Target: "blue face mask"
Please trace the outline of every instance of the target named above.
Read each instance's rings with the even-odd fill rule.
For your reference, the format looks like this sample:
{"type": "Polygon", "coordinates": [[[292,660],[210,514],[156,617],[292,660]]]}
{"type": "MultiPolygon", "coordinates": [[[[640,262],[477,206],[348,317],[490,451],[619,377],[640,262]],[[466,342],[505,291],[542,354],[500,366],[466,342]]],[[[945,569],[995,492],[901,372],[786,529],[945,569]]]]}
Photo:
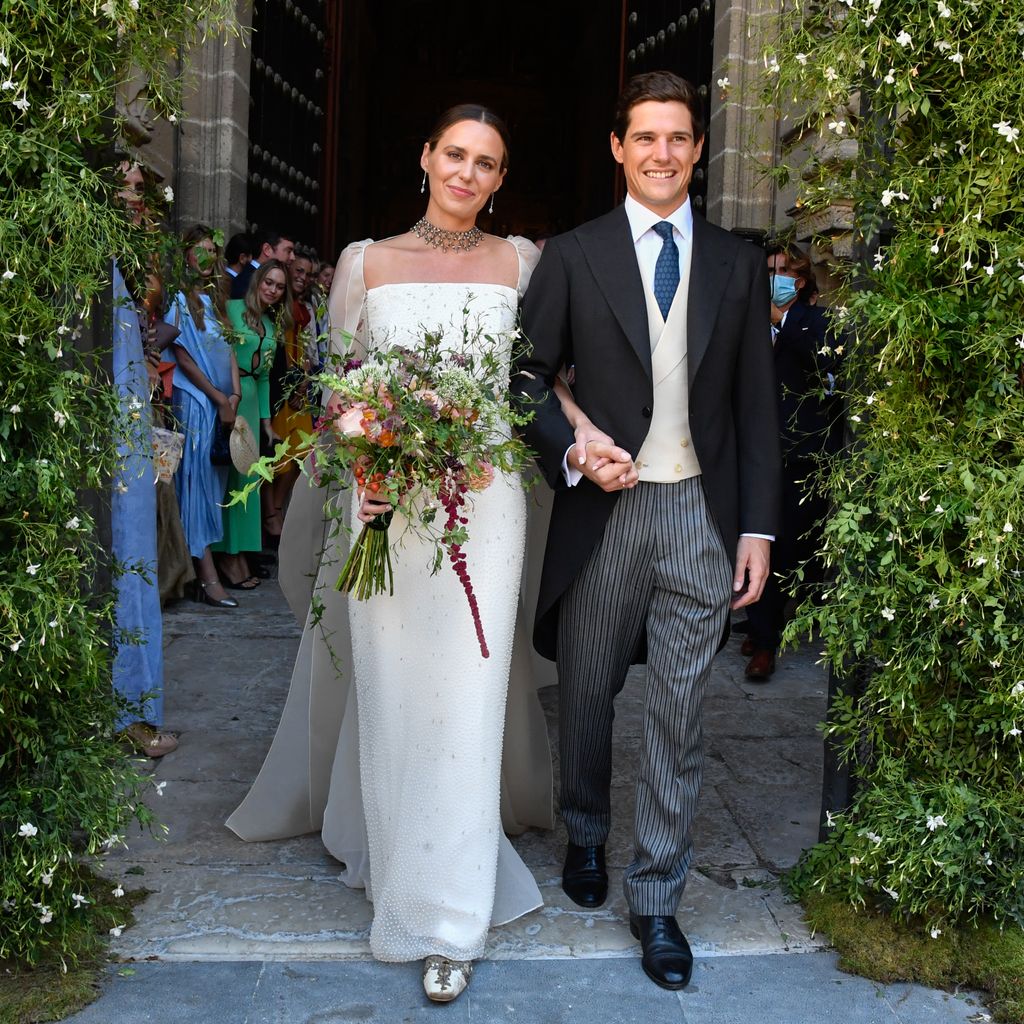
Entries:
{"type": "Polygon", "coordinates": [[[772,288],[772,301],[774,305],[780,308],[787,305],[796,297],[798,290],[797,279],[777,274],[773,277],[772,288]]]}

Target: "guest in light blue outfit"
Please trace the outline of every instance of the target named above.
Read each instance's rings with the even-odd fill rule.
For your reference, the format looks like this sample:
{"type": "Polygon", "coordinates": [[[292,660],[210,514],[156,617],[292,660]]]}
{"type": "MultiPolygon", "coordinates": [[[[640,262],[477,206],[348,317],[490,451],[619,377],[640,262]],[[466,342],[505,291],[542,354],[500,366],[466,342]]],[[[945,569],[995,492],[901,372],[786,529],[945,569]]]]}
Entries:
{"type": "Polygon", "coordinates": [[[119,572],[116,579],[114,689],[127,703],[118,722],[119,731],[141,751],[152,757],[162,756],[178,746],[175,736],[160,732],[163,719],[163,661],[161,609],[157,576],[157,508],[152,453],[152,423],[150,389],[137,306],[116,263],[113,267],[113,374],[125,426],[118,443],[119,465],[111,497],[112,549],[119,572]]]}
{"type": "Polygon", "coordinates": [[[177,363],[173,376],[172,408],[185,439],[182,460],[175,480],[182,522],[190,553],[196,561],[200,599],[215,607],[237,607],[237,602],[227,596],[217,574],[209,546],[223,537],[222,505],[227,488],[228,466],[212,464],[210,454],[216,432],[233,423],[240,398],[239,373],[235,356],[222,331],[225,320],[222,262],[210,228],[199,224],[186,231],[182,239],[191,282],[175,295],[165,320],[180,331],[167,356],[177,363]]]}

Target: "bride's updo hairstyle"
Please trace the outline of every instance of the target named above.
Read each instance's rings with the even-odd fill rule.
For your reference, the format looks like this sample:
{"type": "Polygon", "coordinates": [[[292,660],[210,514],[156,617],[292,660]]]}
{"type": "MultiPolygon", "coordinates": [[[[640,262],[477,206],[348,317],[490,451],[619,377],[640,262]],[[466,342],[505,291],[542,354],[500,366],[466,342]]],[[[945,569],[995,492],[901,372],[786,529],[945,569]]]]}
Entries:
{"type": "Polygon", "coordinates": [[[455,124],[465,121],[473,121],[482,123],[494,129],[502,140],[503,150],[500,170],[507,171],[510,146],[510,139],[507,127],[503,119],[490,109],[482,105],[466,103],[453,106],[444,112],[439,118],[427,140],[429,150],[433,152],[444,133],[455,124]]]}

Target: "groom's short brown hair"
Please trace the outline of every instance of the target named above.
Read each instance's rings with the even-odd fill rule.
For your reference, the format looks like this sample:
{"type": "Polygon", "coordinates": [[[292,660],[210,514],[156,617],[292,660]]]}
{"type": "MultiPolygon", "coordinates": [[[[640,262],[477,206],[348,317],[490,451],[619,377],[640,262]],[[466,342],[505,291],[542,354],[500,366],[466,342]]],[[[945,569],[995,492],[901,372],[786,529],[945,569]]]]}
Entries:
{"type": "Polygon", "coordinates": [[[642,102],[682,102],[690,111],[695,143],[703,138],[705,129],[703,103],[695,86],[688,81],[669,71],[653,71],[634,76],[625,86],[617,101],[614,118],[613,130],[616,137],[622,142],[628,129],[631,109],[642,102]]]}

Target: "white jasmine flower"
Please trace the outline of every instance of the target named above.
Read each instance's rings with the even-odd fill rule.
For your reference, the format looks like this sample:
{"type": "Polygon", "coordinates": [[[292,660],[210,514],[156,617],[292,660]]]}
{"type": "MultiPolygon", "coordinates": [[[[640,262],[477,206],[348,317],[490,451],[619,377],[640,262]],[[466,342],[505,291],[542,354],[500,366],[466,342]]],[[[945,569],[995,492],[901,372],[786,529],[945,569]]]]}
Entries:
{"type": "Polygon", "coordinates": [[[827,67],[824,72],[824,76],[827,81],[836,81],[839,77],[835,69],[831,67],[827,67]]]}
{"type": "Polygon", "coordinates": [[[7,281],[12,280],[16,276],[15,272],[7,268],[0,277],[2,280],[7,281]]]}
{"type": "Polygon", "coordinates": [[[1011,737],[1016,737],[1021,735],[1021,730],[1015,726],[1009,730],[1007,735],[1011,737]]]}
{"type": "Polygon", "coordinates": [[[935,610],[939,607],[940,603],[939,598],[933,594],[929,596],[928,603],[928,610],[935,610]]]}
{"type": "Polygon", "coordinates": [[[106,850],[110,850],[121,841],[121,837],[115,834],[113,834],[101,842],[101,847],[106,850]]]}
{"type": "Polygon", "coordinates": [[[100,9],[104,13],[110,18],[112,19],[116,17],[116,6],[114,0],[105,0],[100,9]]]}
{"type": "Polygon", "coordinates": [[[892,889],[882,885],[882,891],[886,893],[889,897],[895,901],[898,900],[898,892],[892,889]]]}
{"type": "Polygon", "coordinates": [[[919,502],[923,504],[930,500],[930,494],[926,492],[921,494],[920,494],[918,498],[919,502]]]}
{"type": "Polygon", "coordinates": [[[120,937],[123,930],[122,926],[116,926],[109,929],[109,934],[113,937],[120,937]]]}
{"type": "Polygon", "coordinates": [[[871,831],[866,831],[863,835],[876,845],[880,845],[883,841],[881,836],[871,831]]]}
{"type": "Polygon", "coordinates": [[[887,607],[883,607],[880,614],[884,618],[888,621],[893,621],[895,617],[895,609],[887,607]]]}
{"type": "Polygon", "coordinates": [[[887,84],[892,86],[895,82],[895,69],[891,67],[883,80],[887,84]]]}
{"type": "Polygon", "coordinates": [[[168,785],[166,781],[162,781],[154,784],[154,787],[158,796],[162,796],[164,788],[168,785]]]}
{"type": "Polygon", "coordinates": [[[45,886],[49,887],[52,883],[53,879],[53,872],[44,872],[41,877],[41,883],[45,886]]]}
{"type": "Polygon", "coordinates": [[[969,257],[963,264],[963,269],[968,270],[973,269],[973,263],[969,257]]]}
{"type": "Polygon", "coordinates": [[[170,186],[166,186],[163,191],[164,199],[168,202],[174,202],[174,194],[173,190],[170,186]]]}
{"type": "Polygon", "coordinates": [[[932,209],[935,210],[939,209],[943,204],[945,200],[945,197],[941,195],[932,197],[932,209]]]}
{"type": "Polygon", "coordinates": [[[865,400],[867,405],[869,406],[875,403],[876,399],[876,395],[871,393],[865,400]]]}
{"type": "Polygon", "coordinates": [[[112,891],[111,889],[112,894],[115,898],[119,898],[125,896],[125,891],[119,883],[112,891]]]}
{"type": "Polygon", "coordinates": [[[994,265],[991,264],[984,267],[985,273],[990,277],[994,275],[994,271],[995,269],[994,265]]]}
{"type": "Polygon", "coordinates": [[[878,11],[879,12],[882,0],[869,0],[869,5],[877,15],[878,11]]]}
{"type": "Polygon", "coordinates": [[[40,915],[39,920],[41,924],[47,924],[51,922],[53,918],[53,914],[50,908],[44,905],[34,904],[40,911],[40,915]]]}
{"type": "Polygon", "coordinates": [[[10,407],[9,410],[10,413],[16,415],[22,412],[20,405],[15,404],[10,407]]]}
{"type": "Polygon", "coordinates": [[[1016,128],[1008,121],[997,121],[992,126],[997,132],[1009,142],[1013,142],[1014,148],[1018,148],[1017,144],[1017,140],[1020,136],[1021,132],[1020,128],[1016,128]]]}
{"type": "Polygon", "coordinates": [[[932,244],[930,248],[931,253],[935,254],[939,254],[939,246],[937,242],[932,244]]]}
{"type": "Polygon", "coordinates": [[[54,421],[59,427],[63,428],[67,422],[67,416],[62,410],[55,410],[53,415],[54,421]]]}
{"type": "Polygon", "coordinates": [[[171,113],[167,115],[167,119],[171,124],[177,123],[178,118],[175,113],[171,113]]]}
{"type": "Polygon", "coordinates": [[[954,63],[958,65],[962,65],[964,60],[963,54],[959,51],[949,54],[947,59],[954,63]]]}
{"type": "Polygon", "coordinates": [[[951,18],[951,11],[947,4],[942,0],[938,0],[937,4],[938,14],[940,18],[951,18]]]}
{"type": "Polygon", "coordinates": [[[808,59],[807,55],[803,53],[799,53],[795,55],[795,60],[802,66],[806,66],[808,59]]]}
{"type": "Polygon", "coordinates": [[[27,111],[31,105],[29,100],[27,99],[27,95],[24,95],[13,101],[13,105],[23,112],[27,111]]]}
{"type": "Polygon", "coordinates": [[[129,0],[130,6],[132,10],[139,11],[139,0],[129,0]]]}
{"type": "Polygon", "coordinates": [[[952,43],[944,40],[936,41],[935,45],[936,49],[940,52],[949,52],[952,48],[952,43]]]}
{"type": "Polygon", "coordinates": [[[83,894],[73,893],[71,897],[73,904],[73,909],[79,909],[90,902],[83,894]]]}
{"type": "Polygon", "coordinates": [[[850,418],[853,422],[857,422],[857,423],[861,422],[861,418],[859,415],[855,414],[850,417],[850,418]]]}
{"type": "Polygon", "coordinates": [[[81,102],[85,103],[91,101],[92,97],[91,93],[79,93],[78,98],[81,102]]]}
{"type": "MultiPolygon", "coordinates": [[[[833,813],[830,811],[826,811],[826,823],[827,827],[832,828],[835,824],[835,819],[833,813]]],[[[1024,684],[1021,684],[1023,688],[1024,684]]]]}
{"type": "Polygon", "coordinates": [[[895,40],[896,44],[904,48],[910,46],[912,42],[912,38],[908,32],[905,29],[900,31],[895,40]]]}
{"type": "Polygon", "coordinates": [[[769,60],[766,56],[765,61],[765,65],[766,69],[769,74],[778,74],[781,69],[776,57],[772,56],[769,60]]]}
{"type": "Polygon", "coordinates": [[[727,76],[717,79],[717,84],[720,89],[724,90],[728,88],[730,84],[730,79],[727,76]]]}
{"type": "Polygon", "coordinates": [[[1006,522],[1002,529],[1003,533],[1009,534],[1013,532],[1013,527],[1010,522],[1006,522]]]}
{"type": "Polygon", "coordinates": [[[861,858],[855,856],[851,856],[848,862],[852,865],[859,865],[861,862],[861,858]]]}
{"type": "Polygon", "coordinates": [[[32,838],[38,834],[38,829],[32,822],[27,822],[20,825],[18,832],[18,836],[24,838],[32,838]]]}
{"type": "Polygon", "coordinates": [[[54,629],[58,627],[59,624],[57,619],[55,618],[50,620],[48,624],[48,628],[54,629]]]}
{"type": "Polygon", "coordinates": [[[942,827],[946,827],[947,823],[941,814],[935,816],[929,815],[926,821],[926,825],[929,830],[933,832],[942,827]]]}
{"type": "Polygon", "coordinates": [[[839,135],[843,134],[847,126],[846,120],[831,121],[828,126],[830,130],[839,135]]]}
{"type": "Polygon", "coordinates": [[[987,558],[983,556],[980,556],[975,559],[974,565],[978,567],[984,566],[987,562],[987,558]]]}
{"type": "Polygon", "coordinates": [[[9,91],[15,90],[17,88],[17,84],[11,79],[5,79],[0,85],[0,90],[9,91]]]}
{"type": "Polygon", "coordinates": [[[0,50],[0,67],[9,67],[9,60],[4,50],[0,50]]]}
{"type": "Polygon", "coordinates": [[[13,653],[17,653],[21,646],[23,642],[23,638],[20,638],[16,641],[12,642],[9,646],[9,650],[13,653]]]}
{"type": "Polygon", "coordinates": [[[895,534],[893,531],[889,531],[886,537],[886,542],[892,543],[895,539],[895,534]]]}
{"type": "Polygon", "coordinates": [[[1011,689],[1011,696],[1024,696],[1024,681],[1017,681],[1011,689]]]}
{"type": "Polygon", "coordinates": [[[942,930],[934,926],[930,931],[931,938],[936,939],[941,936],[942,930]]]}
{"type": "Polygon", "coordinates": [[[26,572],[31,576],[35,576],[40,568],[42,563],[37,563],[35,564],[28,564],[26,568],[26,572]]]}
{"type": "Polygon", "coordinates": [[[76,530],[80,527],[80,519],[76,516],[72,516],[65,524],[65,529],[76,530]]]}
{"type": "Polygon", "coordinates": [[[873,257],[875,269],[880,269],[884,262],[884,254],[881,252],[876,252],[873,257]]]}
{"type": "Polygon", "coordinates": [[[941,514],[945,512],[944,508],[941,504],[937,504],[934,509],[934,513],[941,514]]]}

